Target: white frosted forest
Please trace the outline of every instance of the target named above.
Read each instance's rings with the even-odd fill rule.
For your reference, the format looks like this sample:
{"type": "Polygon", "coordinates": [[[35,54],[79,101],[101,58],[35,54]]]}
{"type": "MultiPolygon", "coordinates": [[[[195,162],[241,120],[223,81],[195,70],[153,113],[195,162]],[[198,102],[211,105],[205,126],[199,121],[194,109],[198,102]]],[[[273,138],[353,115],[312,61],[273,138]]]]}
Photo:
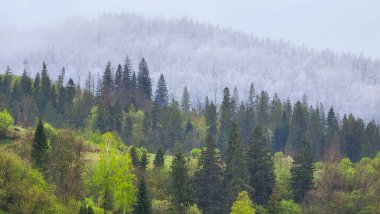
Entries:
{"type": "Polygon", "coordinates": [[[214,99],[217,90],[217,103],[221,101],[222,87],[227,86],[232,88],[236,86],[239,91],[240,98],[246,98],[250,83],[254,84],[256,91],[266,90],[273,95],[276,91],[282,99],[289,98],[293,101],[307,94],[309,104],[315,104],[318,100],[324,103],[325,108],[333,105],[340,114],[351,112],[367,120],[374,118],[380,121],[380,60],[346,53],[336,53],[330,50],[315,50],[285,41],[262,38],[229,29],[223,29],[212,25],[200,23],[187,19],[146,18],[138,15],[125,14],[121,15],[111,15],[107,14],[92,20],[73,18],[59,24],[26,31],[7,28],[0,29],[0,59],[1,73],[8,64],[14,73],[18,74],[22,72],[24,58],[29,61],[30,73],[33,75],[42,68],[42,60],[47,63],[49,73],[54,80],[64,66],[66,70],[66,77],[70,76],[77,82],[84,83],[89,70],[96,76],[102,73],[109,60],[115,69],[118,64],[123,64],[126,57],[131,57],[135,71],[142,56],[146,58],[155,86],[160,73],[164,74],[169,90],[174,96],[179,97],[185,84],[189,89],[193,102],[208,96],[214,99]]]}

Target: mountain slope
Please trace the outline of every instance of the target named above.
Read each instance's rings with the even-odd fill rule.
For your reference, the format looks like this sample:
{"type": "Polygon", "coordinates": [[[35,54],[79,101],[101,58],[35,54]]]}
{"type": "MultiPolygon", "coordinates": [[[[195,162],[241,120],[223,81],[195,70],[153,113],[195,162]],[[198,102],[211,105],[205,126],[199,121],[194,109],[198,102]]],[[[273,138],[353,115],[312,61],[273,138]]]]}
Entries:
{"type": "Polygon", "coordinates": [[[292,100],[299,98],[306,94],[310,103],[321,101],[328,107],[333,104],[340,113],[352,112],[366,119],[380,119],[380,81],[380,61],[349,54],[336,54],[330,50],[318,51],[296,46],[288,42],[260,39],[254,36],[205,24],[201,24],[187,19],[169,20],[162,18],[151,19],[129,14],[121,15],[103,15],[92,21],[79,18],[74,18],[53,26],[37,28],[30,32],[26,33],[9,29],[0,29],[0,34],[4,35],[0,40],[0,66],[10,65],[14,73],[21,73],[23,59],[28,59],[33,74],[41,69],[42,60],[46,60],[51,76],[56,77],[64,65],[66,68],[66,74],[78,80],[80,75],[83,83],[89,70],[96,75],[104,70],[107,61],[111,61],[114,67],[123,62],[127,55],[131,58],[136,68],[141,57],[145,57],[155,83],[161,72],[165,76],[170,92],[177,96],[181,94],[184,85],[187,85],[194,101],[202,99],[207,95],[214,98],[215,89],[217,92],[217,100],[220,101],[222,87],[227,86],[232,87],[237,86],[241,98],[246,97],[251,81],[257,90],[268,90],[271,94],[278,92],[282,98],[288,97],[292,100]]]}

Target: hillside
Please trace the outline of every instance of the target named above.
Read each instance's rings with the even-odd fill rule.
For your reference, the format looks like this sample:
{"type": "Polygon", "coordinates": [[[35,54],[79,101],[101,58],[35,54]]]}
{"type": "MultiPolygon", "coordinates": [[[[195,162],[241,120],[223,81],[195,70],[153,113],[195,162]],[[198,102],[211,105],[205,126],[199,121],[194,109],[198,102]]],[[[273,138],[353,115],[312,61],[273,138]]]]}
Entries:
{"type": "Polygon", "coordinates": [[[282,99],[289,97],[293,101],[307,93],[310,103],[323,102],[326,108],[333,104],[340,114],[351,112],[368,120],[373,118],[379,120],[380,114],[378,110],[380,89],[380,61],[350,54],[337,54],[329,50],[317,51],[282,41],[259,38],[255,36],[185,19],[169,20],[162,18],[153,19],[131,14],[111,15],[105,14],[93,20],[74,18],[57,25],[37,28],[28,33],[9,29],[0,29],[1,41],[0,64],[3,70],[6,65],[10,65],[14,74],[21,74],[23,67],[22,61],[26,58],[30,63],[31,74],[41,70],[41,61],[46,61],[50,75],[56,77],[64,65],[67,75],[79,79],[83,82],[89,70],[96,75],[104,71],[106,61],[110,60],[114,68],[123,63],[126,56],[131,58],[136,70],[138,61],[144,56],[149,63],[154,85],[160,74],[164,74],[169,83],[168,88],[177,97],[182,91],[184,85],[190,86],[190,94],[194,102],[207,96],[213,97],[217,90],[217,103],[221,102],[221,91],[224,86],[237,87],[242,98],[247,96],[249,84],[253,83],[257,91],[265,89],[272,94],[279,91],[282,99]]]}

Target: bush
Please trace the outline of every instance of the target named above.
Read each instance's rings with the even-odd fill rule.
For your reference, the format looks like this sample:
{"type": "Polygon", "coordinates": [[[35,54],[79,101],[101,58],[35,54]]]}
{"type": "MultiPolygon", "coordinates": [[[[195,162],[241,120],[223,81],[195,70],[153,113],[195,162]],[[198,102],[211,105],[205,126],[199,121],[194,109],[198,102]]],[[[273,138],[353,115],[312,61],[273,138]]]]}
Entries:
{"type": "Polygon", "coordinates": [[[0,113],[0,136],[5,136],[7,133],[8,129],[12,124],[13,126],[14,121],[12,117],[6,109],[1,112],[0,113]]]}

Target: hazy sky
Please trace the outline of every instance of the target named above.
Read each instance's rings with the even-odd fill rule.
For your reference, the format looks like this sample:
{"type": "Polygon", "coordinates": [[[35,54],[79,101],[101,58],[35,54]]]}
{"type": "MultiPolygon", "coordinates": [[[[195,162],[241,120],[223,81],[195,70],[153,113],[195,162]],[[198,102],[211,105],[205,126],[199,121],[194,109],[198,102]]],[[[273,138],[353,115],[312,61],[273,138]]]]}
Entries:
{"type": "Polygon", "coordinates": [[[245,32],[251,32],[259,36],[289,40],[297,44],[302,44],[316,49],[330,48],[339,52],[346,51],[380,58],[380,1],[376,0],[266,0],[259,1],[255,0],[148,0],[60,0],[0,0],[0,26],[24,28],[29,28],[40,25],[49,25],[72,16],[82,16],[88,18],[95,18],[103,12],[132,12],[149,16],[181,17],[186,16],[201,21],[241,30],[245,32]]]}

